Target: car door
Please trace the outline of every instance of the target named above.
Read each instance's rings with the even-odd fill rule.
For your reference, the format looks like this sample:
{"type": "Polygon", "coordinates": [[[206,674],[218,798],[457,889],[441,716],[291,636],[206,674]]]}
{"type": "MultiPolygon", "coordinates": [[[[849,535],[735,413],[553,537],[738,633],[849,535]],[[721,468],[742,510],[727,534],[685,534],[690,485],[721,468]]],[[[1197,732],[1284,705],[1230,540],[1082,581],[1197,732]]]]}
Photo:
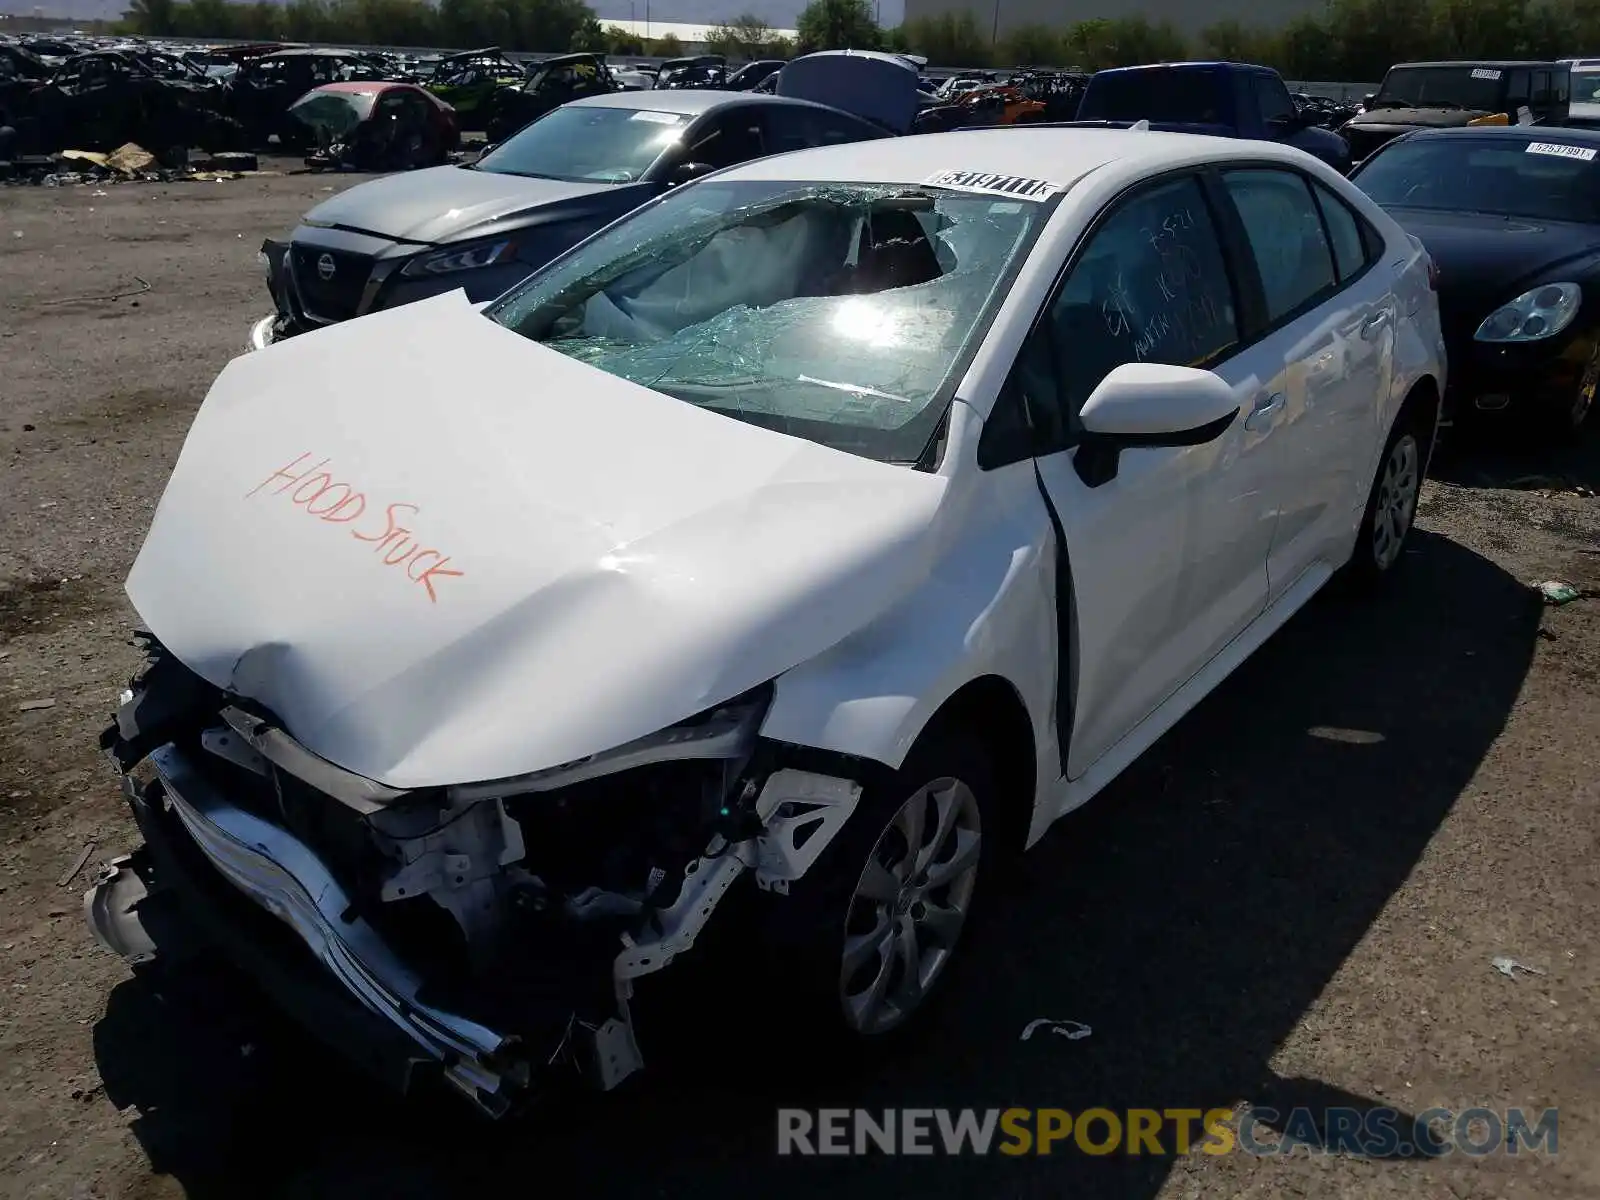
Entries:
{"type": "Polygon", "coordinates": [[[1278,517],[1267,561],[1270,598],[1279,598],[1314,567],[1330,573],[1365,497],[1366,451],[1387,386],[1394,326],[1394,299],[1383,272],[1369,270],[1355,215],[1326,190],[1291,168],[1259,166],[1221,172],[1222,190],[1238,213],[1249,255],[1241,275],[1260,292],[1250,356],[1265,385],[1263,398],[1246,420],[1247,428],[1278,443],[1270,462],[1270,486],[1278,517]],[[1344,283],[1328,227],[1332,219],[1348,274],[1344,283]]]}
{"type": "Polygon", "coordinates": [[[1180,173],[1120,197],[1095,223],[1025,343],[1002,401],[1019,396],[1045,446],[1059,447],[1035,460],[1069,560],[1072,588],[1063,597],[1062,629],[1076,640],[1076,680],[1067,774],[1075,779],[1200,669],[1262,612],[1267,596],[1266,559],[1276,517],[1267,489],[1270,434],[1248,428],[1243,418],[1261,393],[1259,362],[1238,352],[1243,326],[1238,287],[1221,248],[1213,204],[1196,175],[1180,173]],[[1077,474],[1073,450],[1082,435],[1078,414],[1098,383],[1115,367],[1138,360],[1210,368],[1234,388],[1242,413],[1220,437],[1200,446],[1128,449],[1114,478],[1092,486],[1077,474]]]}

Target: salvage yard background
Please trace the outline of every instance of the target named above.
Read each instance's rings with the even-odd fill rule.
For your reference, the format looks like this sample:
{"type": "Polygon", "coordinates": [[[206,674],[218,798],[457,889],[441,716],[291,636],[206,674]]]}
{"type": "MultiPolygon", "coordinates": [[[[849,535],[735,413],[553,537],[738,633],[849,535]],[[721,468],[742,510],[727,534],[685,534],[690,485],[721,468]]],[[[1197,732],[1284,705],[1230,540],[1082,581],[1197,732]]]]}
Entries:
{"type": "Polygon", "coordinates": [[[1600,884],[1595,855],[1600,789],[1600,437],[1569,451],[1451,446],[1437,464],[1402,578],[1374,603],[1325,594],[1089,808],[1065,820],[1032,855],[944,1005],[915,1044],[868,1076],[824,1082],[792,1079],[770,1067],[782,1029],[718,1037],[714,1026],[624,1093],[524,1129],[490,1128],[451,1108],[399,1109],[213,980],[159,1000],[91,942],[79,901],[98,864],[136,842],[96,738],[136,660],[122,582],[199,400],[269,302],[255,256],[260,241],[354,178],[284,174],[219,182],[0,189],[0,1191],[19,1197],[606,1195],[716,1198],[753,1195],[1098,1196],[1581,1197],[1600,1188],[1600,884]],[[1420,1161],[1082,1158],[942,1161],[775,1160],[777,1106],[1280,1107],[1340,1104],[1436,1107],[1560,1105],[1560,1156],[1420,1161]],[[1087,1022],[1089,1039],[1018,1038],[1038,1016],[1087,1022]],[[1531,584],[1555,577],[1590,593],[1562,607],[1545,606],[1531,584]],[[1490,967],[1502,955],[1544,972],[1509,978],[1490,967]]]}

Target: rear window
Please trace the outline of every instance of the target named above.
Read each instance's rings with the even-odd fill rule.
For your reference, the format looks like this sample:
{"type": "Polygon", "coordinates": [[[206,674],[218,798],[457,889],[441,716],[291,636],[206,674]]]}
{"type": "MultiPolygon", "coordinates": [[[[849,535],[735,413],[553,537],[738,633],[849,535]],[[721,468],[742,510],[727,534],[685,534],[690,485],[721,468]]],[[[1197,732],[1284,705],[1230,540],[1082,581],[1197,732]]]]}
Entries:
{"type": "Polygon", "coordinates": [[[1223,89],[1216,73],[1206,70],[1140,70],[1101,75],[1091,80],[1078,114],[1081,120],[1137,121],[1146,120],[1156,123],[1224,123],[1227,118],[1222,102],[1223,89]]]}
{"type": "Polygon", "coordinates": [[[1508,71],[1504,68],[1457,65],[1440,67],[1395,67],[1387,73],[1371,106],[1373,110],[1388,108],[1438,108],[1493,112],[1501,109],[1508,71]]]}

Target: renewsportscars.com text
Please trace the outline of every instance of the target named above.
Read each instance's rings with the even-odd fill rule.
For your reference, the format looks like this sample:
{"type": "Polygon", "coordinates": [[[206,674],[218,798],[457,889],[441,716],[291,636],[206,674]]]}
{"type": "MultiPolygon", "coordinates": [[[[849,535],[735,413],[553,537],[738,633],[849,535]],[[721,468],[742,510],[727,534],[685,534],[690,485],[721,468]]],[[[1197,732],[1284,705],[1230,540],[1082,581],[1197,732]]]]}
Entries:
{"type": "Polygon", "coordinates": [[[1532,1152],[1554,1155],[1558,1149],[1558,1110],[1430,1109],[1414,1115],[1392,1108],[1294,1108],[1286,1114],[1262,1106],[1238,1112],[1230,1108],[1090,1109],[1075,1113],[1061,1108],[1013,1109],[779,1109],[777,1116],[777,1148],[779,1155],[1048,1155],[1052,1153],[1146,1155],[1225,1154],[1284,1155],[1300,1150],[1312,1154],[1348,1154],[1369,1157],[1439,1157],[1455,1153],[1478,1156],[1532,1152]]]}

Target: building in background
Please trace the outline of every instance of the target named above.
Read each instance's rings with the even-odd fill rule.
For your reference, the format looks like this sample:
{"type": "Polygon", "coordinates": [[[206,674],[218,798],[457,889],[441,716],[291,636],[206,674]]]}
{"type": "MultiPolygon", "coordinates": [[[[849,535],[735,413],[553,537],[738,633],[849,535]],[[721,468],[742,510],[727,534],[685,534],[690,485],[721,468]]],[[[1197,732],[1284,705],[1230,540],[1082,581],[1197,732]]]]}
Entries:
{"type": "Polygon", "coordinates": [[[1169,22],[1180,32],[1191,38],[1206,27],[1230,18],[1250,27],[1275,28],[1304,15],[1323,15],[1327,0],[1171,0],[1128,0],[1111,7],[1102,0],[904,0],[904,17],[908,21],[966,11],[972,14],[980,26],[997,39],[1022,26],[1065,28],[1082,21],[1109,18],[1144,17],[1154,23],[1169,22]]]}

